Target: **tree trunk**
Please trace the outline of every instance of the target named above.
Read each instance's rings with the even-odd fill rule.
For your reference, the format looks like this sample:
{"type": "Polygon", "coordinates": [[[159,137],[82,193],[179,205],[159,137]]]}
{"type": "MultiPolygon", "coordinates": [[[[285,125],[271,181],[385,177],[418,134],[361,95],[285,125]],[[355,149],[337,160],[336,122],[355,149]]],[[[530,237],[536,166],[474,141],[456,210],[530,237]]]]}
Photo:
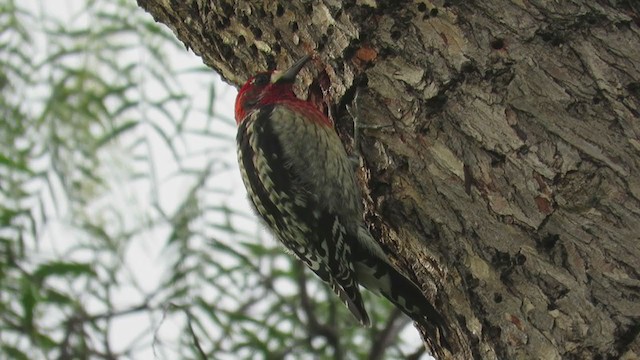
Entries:
{"type": "Polygon", "coordinates": [[[545,359],[638,358],[640,352],[640,6],[634,1],[597,0],[549,1],[536,0],[438,1],[412,2],[363,0],[353,1],[179,1],[137,0],[140,5],[172,29],[183,42],[231,83],[242,84],[250,74],[275,67],[283,68],[304,54],[315,54],[314,63],[301,75],[303,86],[329,108],[344,142],[351,148],[351,123],[344,106],[352,103],[358,87],[357,115],[363,126],[360,147],[365,162],[361,180],[367,200],[367,220],[373,232],[396,258],[398,265],[420,283],[452,325],[453,355],[436,349],[441,358],[477,359],[545,359]]]}

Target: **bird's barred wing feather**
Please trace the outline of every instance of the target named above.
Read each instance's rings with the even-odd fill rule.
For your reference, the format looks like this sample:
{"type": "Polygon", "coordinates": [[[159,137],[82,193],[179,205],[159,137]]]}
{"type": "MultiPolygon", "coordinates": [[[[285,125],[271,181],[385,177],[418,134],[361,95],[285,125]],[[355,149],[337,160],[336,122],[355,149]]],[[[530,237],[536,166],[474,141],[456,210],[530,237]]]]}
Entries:
{"type": "MultiPolygon", "coordinates": [[[[283,114],[282,106],[266,106],[252,114],[239,125],[237,138],[238,146],[238,156],[242,177],[254,207],[281,242],[332,288],[358,320],[365,325],[369,325],[369,320],[354,275],[354,269],[347,237],[347,231],[333,204],[323,203],[324,196],[304,174],[311,169],[299,168],[306,165],[294,160],[284,143],[291,134],[283,134],[283,122],[296,121],[286,117],[292,114],[283,114]]],[[[325,136],[311,129],[309,132],[292,135],[308,137],[325,136]]],[[[307,143],[311,144],[324,140],[312,138],[307,143]]]]}

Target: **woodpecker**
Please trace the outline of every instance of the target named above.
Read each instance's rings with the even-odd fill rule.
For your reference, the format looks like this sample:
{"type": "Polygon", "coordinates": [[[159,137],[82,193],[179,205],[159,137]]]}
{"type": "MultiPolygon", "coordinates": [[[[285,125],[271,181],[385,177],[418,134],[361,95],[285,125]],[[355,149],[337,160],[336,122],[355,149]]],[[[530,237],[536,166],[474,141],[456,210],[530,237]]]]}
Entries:
{"type": "Polygon", "coordinates": [[[311,57],[305,56],[285,71],[275,71],[259,73],[249,79],[239,91],[235,104],[235,118],[238,126],[237,139],[237,154],[243,181],[254,209],[283,245],[332,288],[359,322],[366,327],[371,324],[359,290],[359,285],[387,298],[412,319],[426,326],[428,331],[439,337],[446,333],[446,324],[444,319],[425,297],[418,286],[394,268],[385,253],[364,225],[362,200],[356,180],[354,167],[334,129],[332,121],[310,102],[297,98],[292,89],[296,76],[311,57]]]}

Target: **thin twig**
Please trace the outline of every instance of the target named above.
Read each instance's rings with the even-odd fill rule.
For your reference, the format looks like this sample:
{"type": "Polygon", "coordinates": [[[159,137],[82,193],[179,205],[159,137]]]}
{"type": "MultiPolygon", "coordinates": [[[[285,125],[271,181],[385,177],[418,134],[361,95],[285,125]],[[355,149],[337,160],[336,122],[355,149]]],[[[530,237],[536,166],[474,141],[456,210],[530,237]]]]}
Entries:
{"type": "Polygon", "coordinates": [[[194,345],[201,359],[202,360],[207,360],[208,358],[200,343],[198,336],[196,335],[192,325],[192,316],[190,312],[186,310],[185,311],[185,312],[187,316],[187,322],[189,331],[191,336],[193,340],[194,345]]]}

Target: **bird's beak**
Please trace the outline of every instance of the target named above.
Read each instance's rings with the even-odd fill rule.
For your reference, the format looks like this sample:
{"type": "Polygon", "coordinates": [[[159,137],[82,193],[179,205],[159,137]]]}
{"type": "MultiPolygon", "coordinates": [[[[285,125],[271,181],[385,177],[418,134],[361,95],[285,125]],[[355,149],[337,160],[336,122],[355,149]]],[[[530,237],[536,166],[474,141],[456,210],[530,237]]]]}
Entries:
{"type": "Polygon", "coordinates": [[[298,60],[292,66],[279,76],[279,78],[273,83],[292,83],[295,81],[296,77],[299,72],[307,62],[311,59],[311,55],[306,55],[298,60]]]}

